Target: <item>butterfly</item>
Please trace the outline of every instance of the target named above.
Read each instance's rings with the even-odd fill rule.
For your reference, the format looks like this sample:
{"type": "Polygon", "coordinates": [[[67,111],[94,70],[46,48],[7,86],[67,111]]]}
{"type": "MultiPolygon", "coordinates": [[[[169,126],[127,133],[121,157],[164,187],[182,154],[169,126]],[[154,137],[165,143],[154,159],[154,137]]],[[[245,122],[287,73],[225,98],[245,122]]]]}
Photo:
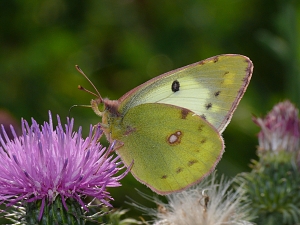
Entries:
{"type": "MultiPolygon", "coordinates": [[[[102,97],[97,90],[97,99],[91,100],[91,106],[96,114],[102,117],[101,126],[109,142],[117,141],[115,147],[123,162],[127,167],[134,163],[130,171],[136,179],[157,193],[163,195],[182,190],[199,182],[205,177],[212,172],[221,158],[224,151],[224,142],[221,135],[228,124],[250,81],[253,69],[253,63],[245,56],[233,54],[225,54],[212,57],[202,61],[171,71],[156,77],[142,84],[128,92],[118,100],[110,100],[102,97]]],[[[85,76],[78,66],[77,70],[85,76]]]]}

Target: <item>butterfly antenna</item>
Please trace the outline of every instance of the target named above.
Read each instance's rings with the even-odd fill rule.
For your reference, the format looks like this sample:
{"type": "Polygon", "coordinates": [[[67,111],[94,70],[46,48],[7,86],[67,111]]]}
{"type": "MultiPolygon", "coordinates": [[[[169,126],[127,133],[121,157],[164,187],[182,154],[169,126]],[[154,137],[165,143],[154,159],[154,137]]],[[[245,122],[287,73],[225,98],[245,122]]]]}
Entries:
{"type": "Polygon", "coordinates": [[[80,85],[78,85],[78,89],[84,91],[97,97],[98,98],[100,97],[96,94],[88,90],[82,86],[80,85]]]}
{"type": "Polygon", "coordinates": [[[70,119],[71,110],[75,107],[85,107],[90,108],[93,106],[89,105],[74,105],[70,107],[69,110],[68,116],[70,119]]]}
{"type": "Polygon", "coordinates": [[[91,81],[85,74],[78,65],[75,65],[75,67],[79,73],[81,73],[88,81],[92,86],[96,92],[96,94],[86,89],[80,85],[78,85],[78,89],[83,90],[97,97],[102,101],[102,98],[100,94],[95,86],[91,81]]]}

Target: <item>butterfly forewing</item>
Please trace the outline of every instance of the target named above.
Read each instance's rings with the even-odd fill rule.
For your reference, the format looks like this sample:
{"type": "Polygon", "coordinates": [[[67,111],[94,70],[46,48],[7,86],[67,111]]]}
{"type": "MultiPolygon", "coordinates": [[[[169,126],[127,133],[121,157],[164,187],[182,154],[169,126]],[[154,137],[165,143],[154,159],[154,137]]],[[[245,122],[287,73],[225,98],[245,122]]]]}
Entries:
{"type": "Polygon", "coordinates": [[[190,110],[205,119],[210,123],[221,133],[225,128],[231,119],[232,115],[245,91],[247,87],[251,77],[253,67],[252,63],[247,57],[239,55],[219,55],[167,73],[157,77],[141,85],[129,92],[119,99],[120,103],[119,112],[124,115],[133,107],[146,103],[163,103],[182,107],[190,110]]]}

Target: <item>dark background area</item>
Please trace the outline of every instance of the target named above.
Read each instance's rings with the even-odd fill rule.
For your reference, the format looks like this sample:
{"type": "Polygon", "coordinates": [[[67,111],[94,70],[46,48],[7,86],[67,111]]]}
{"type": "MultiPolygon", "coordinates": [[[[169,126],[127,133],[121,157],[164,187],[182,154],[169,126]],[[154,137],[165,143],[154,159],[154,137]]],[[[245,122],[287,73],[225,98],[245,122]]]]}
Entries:
{"type": "MultiPolygon", "coordinates": [[[[0,108],[8,112],[19,122],[22,117],[29,120],[33,117],[40,123],[48,120],[48,109],[54,115],[59,114],[63,122],[69,114],[70,106],[77,104],[89,104],[92,96],[77,89],[78,84],[94,91],[85,78],[76,71],[74,65],[78,64],[93,82],[103,97],[117,99],[137,85],[165,72],[217,55],[227,53],[236,53],[248,56],[254,62],[254,73],[247,91],[223,135],[226,145],[225,154],[217,167],[218,173],[231,177],[241,172],[249,170],[249,163],[255,156],[257,142],[256,135],[259,130],[251,119],[253,115],[263,116],[279,101],[290,99],[296,106],[300,106],[299,43],[298,35],[299,29],[300,1],[282,0],[210,0],[167,0],[163,1],[129,0],[97,0],[85,1],[81,0],[65,1],[59,0],[25,1],[11,0],[0,2],[0,108]]],[[[148,202],[138,196],[135,188],[152,195],[151,191],[139,183],[130,174],[122,181],[123,187],[110,190],[115,200],[111,203],[116,207],[131,208],[126,202],[126,195],[145,206],[148,202]]],[[[76,127],[82,126],[86,136],[90,125],[101,121],[90,108],[76,107],[71,110],[71,116],[75,118],[76,127]]],[[[131,209],[131,214],[137,218],[141,213],[131,209]]]]}

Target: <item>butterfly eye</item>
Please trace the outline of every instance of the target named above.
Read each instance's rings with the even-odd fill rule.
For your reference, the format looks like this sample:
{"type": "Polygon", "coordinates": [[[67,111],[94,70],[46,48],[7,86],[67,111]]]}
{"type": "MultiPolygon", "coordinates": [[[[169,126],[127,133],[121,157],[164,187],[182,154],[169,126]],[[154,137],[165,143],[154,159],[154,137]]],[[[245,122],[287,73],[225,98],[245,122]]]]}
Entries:
{"type": "Polygon", "coordinates": [[[173,81],[171,88],[174,93],[178,91],[179,91],[180,85],[179,81],[175,80],[176,81],[173,81]]]}

